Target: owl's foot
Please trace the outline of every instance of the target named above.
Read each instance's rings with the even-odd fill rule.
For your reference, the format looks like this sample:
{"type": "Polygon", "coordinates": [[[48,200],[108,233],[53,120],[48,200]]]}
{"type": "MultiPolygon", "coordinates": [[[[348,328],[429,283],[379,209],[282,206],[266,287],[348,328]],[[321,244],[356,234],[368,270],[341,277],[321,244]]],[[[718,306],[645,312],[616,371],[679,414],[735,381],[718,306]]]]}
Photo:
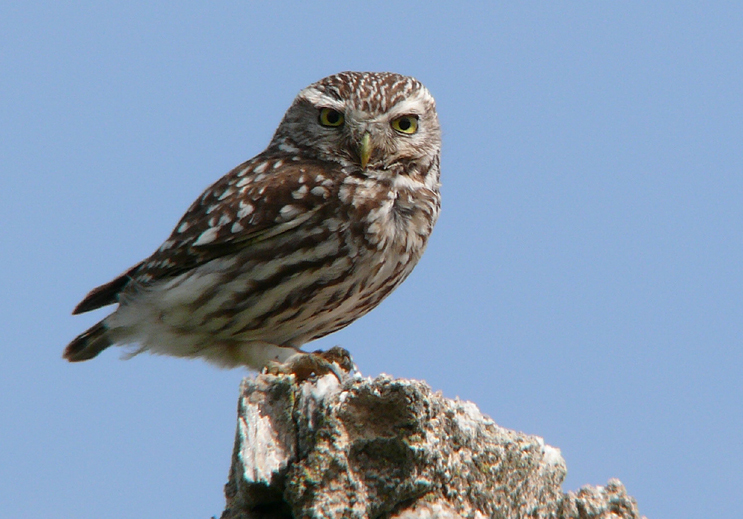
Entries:
{"type": "Polygon", "coordinates": [[[343,382],[354,368],[353,362],[350,353],[343,348],[336,346],[326,351],[319,350],[310,353],[300,352],[292,356],[283,363],[272,361],[265,367],[264,372],[275,375],[284,374],[293,374],[300,383],[314,376],[319,377],[332,372],[339,382],[343,382]]]}

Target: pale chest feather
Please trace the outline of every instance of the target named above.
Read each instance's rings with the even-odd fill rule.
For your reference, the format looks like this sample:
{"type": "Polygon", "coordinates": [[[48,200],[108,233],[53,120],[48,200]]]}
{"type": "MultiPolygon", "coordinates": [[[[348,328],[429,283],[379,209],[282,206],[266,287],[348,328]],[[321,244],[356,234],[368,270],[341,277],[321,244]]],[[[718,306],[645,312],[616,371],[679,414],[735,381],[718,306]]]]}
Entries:
{"type": "Polygon", "coordinates": [[[438,216],[440,201],[438,191],[412,180],[408,177],[399,175],[387,183],[369,179],[349,178],[340,189],[339,197],[351,214],[349,220],[357,222],[356,231],[368,251],[379,261],[387,263],[386,267],[394,269],[397,263],[409,264],[411,270],[423,252],[438,216]]]}

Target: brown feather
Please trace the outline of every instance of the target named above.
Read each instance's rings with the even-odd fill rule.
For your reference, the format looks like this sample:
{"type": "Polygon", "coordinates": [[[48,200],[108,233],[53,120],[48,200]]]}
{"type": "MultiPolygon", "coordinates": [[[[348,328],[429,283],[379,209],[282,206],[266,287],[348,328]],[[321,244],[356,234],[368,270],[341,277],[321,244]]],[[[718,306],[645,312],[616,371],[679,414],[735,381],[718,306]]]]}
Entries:
{"type": "Polygon", "coordinates": [[[75,308],[71,314],[76,315],[97,309],[118,302],[118,295],[129,283],[132,279],[132,275],[140,268],[143,262],[140,262],[123,274],[113,280],[90,291],[86,296],[75,308]]]}
{"type": "Polygon", "coordinates": [[[101,352],[112,344],[107,335],[108,328],[101,321],[73,340],[64,350],[63,357],[71,362],[76,362],[88,360],[96,356],[101,352]]]}

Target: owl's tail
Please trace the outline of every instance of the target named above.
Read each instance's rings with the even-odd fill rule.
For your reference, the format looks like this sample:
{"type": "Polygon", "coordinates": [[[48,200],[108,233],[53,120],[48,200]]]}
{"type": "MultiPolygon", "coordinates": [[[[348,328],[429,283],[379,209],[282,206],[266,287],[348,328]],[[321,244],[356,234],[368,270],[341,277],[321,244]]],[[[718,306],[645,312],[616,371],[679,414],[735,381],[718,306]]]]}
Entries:
{"type": "Polygon", "coordinates": [[[71,362],[77,362],[91,359],[113,344],[108,333],[108,329],[104,324],[102,320],[95,325],[74,339],[64,350],[63,357],[71,362]]]}

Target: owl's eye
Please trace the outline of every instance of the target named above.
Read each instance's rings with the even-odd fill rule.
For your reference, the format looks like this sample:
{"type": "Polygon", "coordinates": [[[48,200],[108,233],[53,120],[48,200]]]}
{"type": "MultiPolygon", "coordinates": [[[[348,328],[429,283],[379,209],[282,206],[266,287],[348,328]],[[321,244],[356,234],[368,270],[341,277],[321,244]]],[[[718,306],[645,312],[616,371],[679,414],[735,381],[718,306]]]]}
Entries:
{"type": "Polygon", "coordinates": [[[319,122],[322,126],[331,127],[338,127],[344,124],[344,117],[342,113],[338,111],[328,108],[321,108],[319,115],[319,122]]]}
{"type": "Polygon", "coordinates": [[[392,128],[397,131],[401,133],[408,134],[413,134],[417,131],[418,127],[418,117],[414,115],[406,115],[394,119],[391,123],[392,128]]]}

